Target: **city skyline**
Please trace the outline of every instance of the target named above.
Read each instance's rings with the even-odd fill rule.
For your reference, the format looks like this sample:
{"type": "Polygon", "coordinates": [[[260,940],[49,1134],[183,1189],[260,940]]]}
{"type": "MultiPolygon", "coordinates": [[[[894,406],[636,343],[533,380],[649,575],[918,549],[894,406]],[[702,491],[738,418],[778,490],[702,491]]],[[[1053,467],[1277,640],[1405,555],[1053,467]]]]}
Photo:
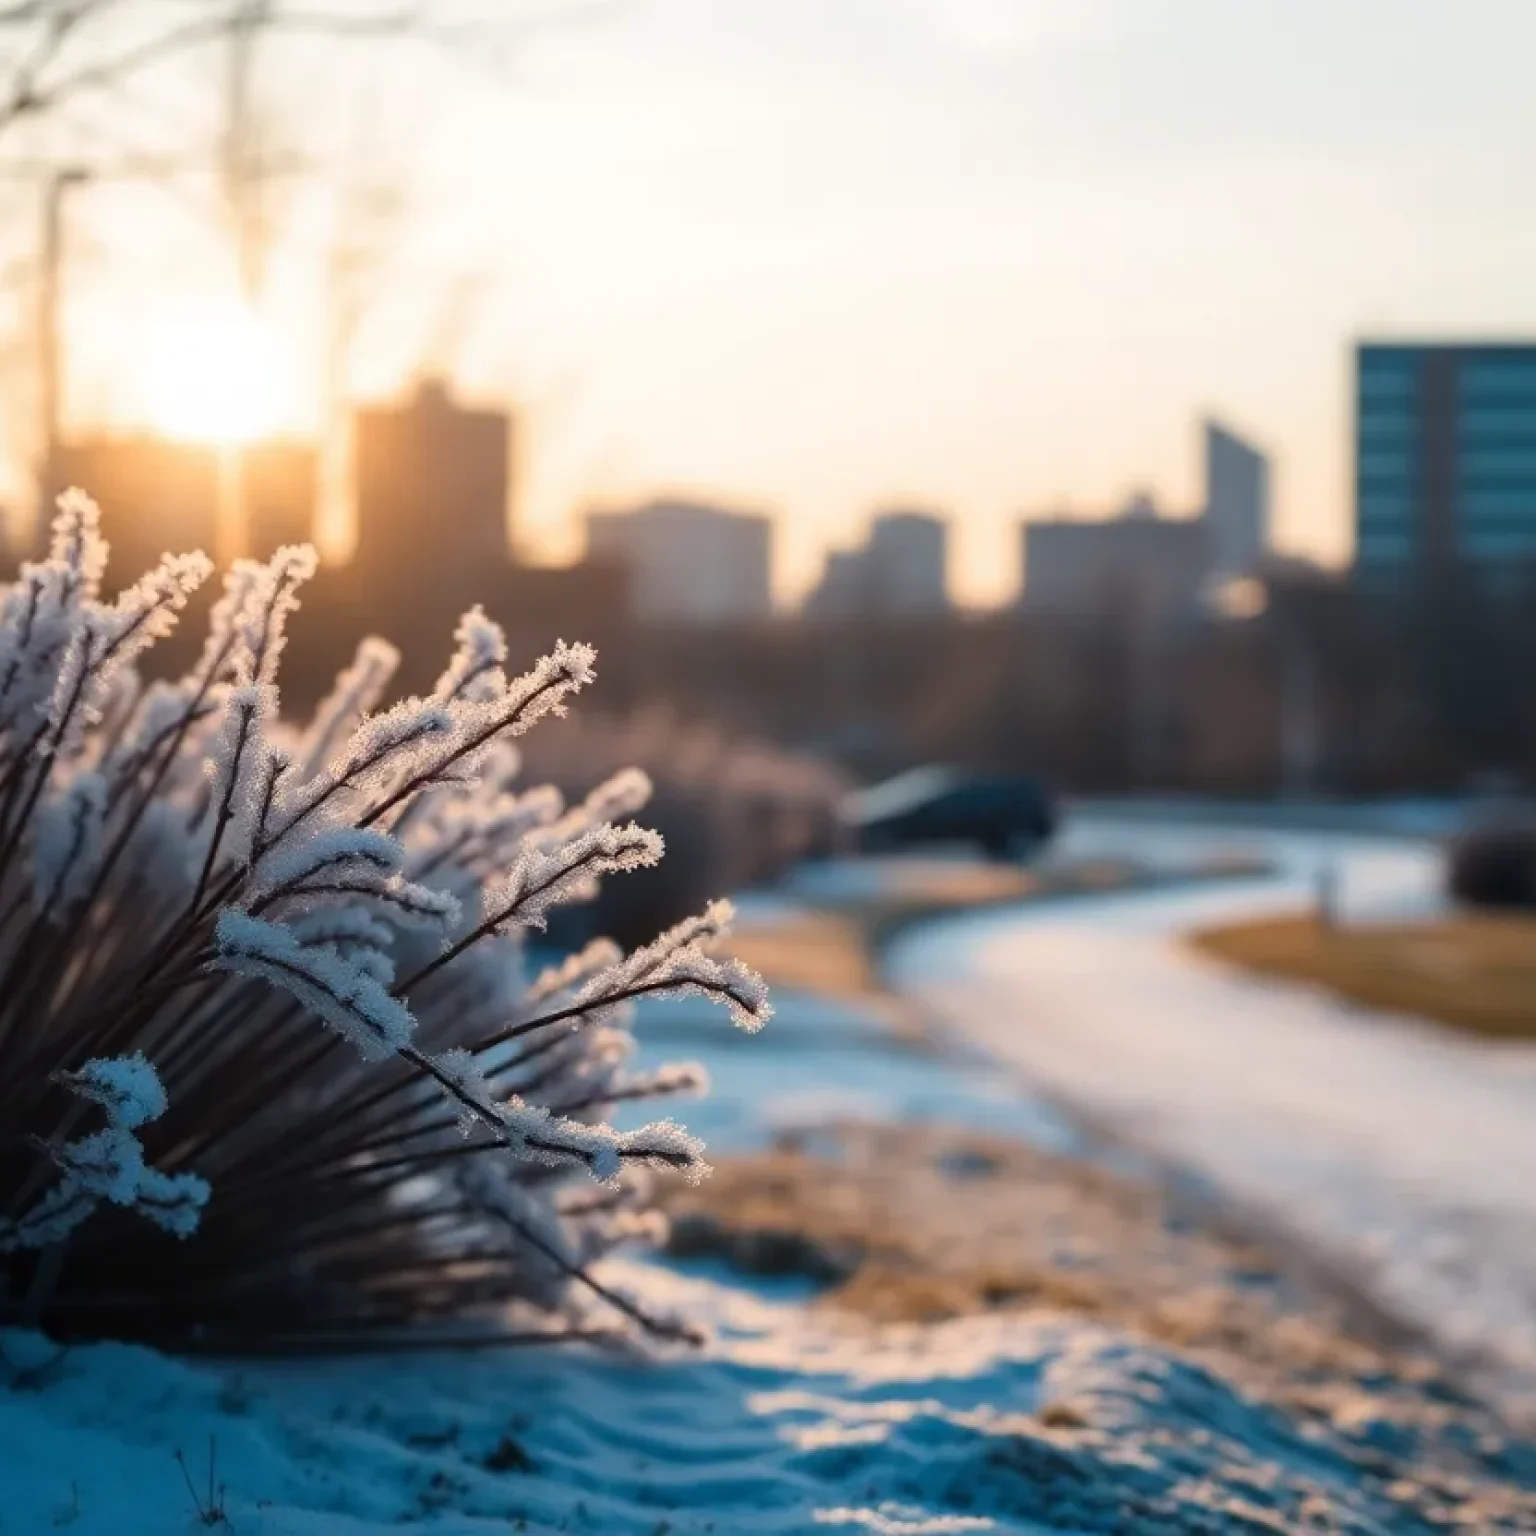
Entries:
{"type": "Polygon", "coordinates": [[[507,182],[553,198],[551,230],[520,242],[524,333],[539,350],[558,327],[560,362],[580,380],[526,486],[527,525],[549,528],[568,499],[631,499],[658,486],[722,500],[745,494],[786,510],[777,586],[791,600],[816,578],[822,547],[855,536],[869,507],[890,503],[942,504],[955,514],[954,573],[963,601],[999,602],[1015,519],[1061,502],[1105,508],[1147,482],[1174,506],[1194,505],[1201,456],[1186,423],[1213,413],[1257,434],[1276,459],[1275,543],[1338,563],[1350,548],[1350,347],[1364,333],[1536,333],[1536,203],[1519,146],[1536,140],[1536,12],[1518,3],[1368,0],[1280,3],[904,0],[711,4],[676,0],[623,8],[612,21],[532,48],[523,91],[505,105],[519,145],[560,145],[559,163],[506,169],[507,182]]]}
{"type": "MultiPolygon", "coordinates": [[[[417,221],[392,254],[411,276],[365,327],[352,386],[357,399],[396,397],[414,368],[444,364],[466,396],[519,402],[528,450],[519,472],[520,531],[532,556],[560,560],[579,552],[584,509],[669,493],[731,503],[744,496],[781,512],[775,595],[792,603],[815,581],[825,548],[855,539],[873,507],[934,504],[952,512],[954,591],[966,605],[1004,602],[1018,516],[1110,507],[1144,484],[1174,507],[1194,506],[1201,458],[1189,423],[1211,413],[1255,434],[1275,459],[1275,546],[1340,563],[1352,538],[1350,352],[1357,337],[1536,334],[1536,202],[1519,147],[1536,139],[1536,13],[1518,0],[1395,0],[1130,3],[1125,0],[641,0],[527,42],[510,85],[419,58],[386,80],[393,118],[419,127],[393,148],[423,190],[417,221]],[[485,280],[446,358],[424,357],[423,274],[460,274],[468,252],[485,280]]],[[[107,279],[115,248],[82,206],[81,223],[102,249],[75,287],[73,418],[132,417],[136,345],[124,346],[123,290],[107,279]]],[[[272,303],[288,336],[314,330],[315,301],[280,251],[272,303]]],[[[166,214],[145,212],[133,281],[152,282],[141,253],[166,214]]],[[[128,194],[102,191],[89,201],[122,212],[128,194]]]]}

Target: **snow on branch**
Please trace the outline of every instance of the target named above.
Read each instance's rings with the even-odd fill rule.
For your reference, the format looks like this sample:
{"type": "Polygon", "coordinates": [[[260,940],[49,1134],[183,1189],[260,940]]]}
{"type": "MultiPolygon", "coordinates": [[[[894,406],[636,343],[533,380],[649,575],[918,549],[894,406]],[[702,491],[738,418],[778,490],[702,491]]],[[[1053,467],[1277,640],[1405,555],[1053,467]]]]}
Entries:
{"type": "Polygon", "coordinates": [[[301,782],[307,781],[323,770],[338,746],[379,703],[399,665],[400,655],[396,647],[377,637],[369,637],[360,642],[352,665],[340,674],[331,693],[322,702],[301,739],[296,756],[297,774],[301,782]]]}
{"type": "Polygon", "coordinates": [[[289,928],[228,908],[219,914],[216,932],[217,966],[236,975],[261,978],[293,995],[311,1013],[351,1042],[367,1061],[383,1060],[409,1041],[414,1025],[413,1015],[368,973],[324,948],[304,945],[289,928]]]}
{"type": "Polygon", "coordinates": [[[168,1175],[148,1165],[136,1131],[165,1114],[168,1100],[157,1073],[143,1055],[88,1060],[76,1071],[59,1074],[58,1081],[80,1099],[101,1107],[108,1123],[104,1128],[59,1144],[43,1144],[42,1150],[61,1177],[18,1221],[0,1220],[0,1254],[44,1247],[64,1241],[104,1201],[134,1210],[173,1234],[184,1238],[194,1232],[210,1191],[207,1183],[191,1173],[168,1175]]]}

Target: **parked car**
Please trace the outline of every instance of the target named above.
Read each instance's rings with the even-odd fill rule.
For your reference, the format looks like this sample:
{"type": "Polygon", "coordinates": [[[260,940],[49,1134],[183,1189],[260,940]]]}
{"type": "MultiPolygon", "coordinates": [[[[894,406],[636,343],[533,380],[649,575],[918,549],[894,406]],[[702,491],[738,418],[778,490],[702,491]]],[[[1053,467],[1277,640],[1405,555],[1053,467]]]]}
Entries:
{"type": "Polygon", "coordinates": [[[1512,813],[1494,816],[1465,830],[1450,846],[1447,874],[1448,892],[1455,901],[1473,907],[1536,912],[1536,817],[1512,813]]]}
{"type": "Polygon", "coordinates": [[[972,774],[946,767],[928,765],[846,797],[841,816],[861,851],[888,852],[923,846],[960,843],[974,845],[991,859],[1023,860],[1037,851],[1053,837],[1058,822],[1055,806],[1044,787],[1028,777],[972,774]]]}

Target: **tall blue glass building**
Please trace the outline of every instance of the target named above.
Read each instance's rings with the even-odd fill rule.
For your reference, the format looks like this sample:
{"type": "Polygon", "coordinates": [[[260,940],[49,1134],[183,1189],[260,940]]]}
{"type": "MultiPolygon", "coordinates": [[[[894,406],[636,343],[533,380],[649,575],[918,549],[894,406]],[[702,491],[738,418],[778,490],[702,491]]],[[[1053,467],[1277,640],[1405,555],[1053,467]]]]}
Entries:
{"type": "Polygon", "coordinates": [[[1390,344],[1359,344],[1356,355],[1356,572],[1361,581],[1376,588],[1399,589],[1453,569],[1471,570],[1495,585],[1517,586],[1536,572],[1536,343],[1390,344]]]}

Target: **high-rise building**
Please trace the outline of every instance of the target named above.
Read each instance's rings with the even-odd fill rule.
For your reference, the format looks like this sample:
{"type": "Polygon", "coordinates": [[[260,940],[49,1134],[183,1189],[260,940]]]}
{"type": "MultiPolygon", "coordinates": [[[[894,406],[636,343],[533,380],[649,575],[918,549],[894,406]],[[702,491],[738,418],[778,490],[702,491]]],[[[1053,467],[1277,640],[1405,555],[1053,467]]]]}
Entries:
{"type": "Polygon", "coordinates": [[[628,570],[631,610],[637,618],[659,622],[714,624],[763,619],[771,612],[771,519],[681,499],[659,499],[630,510],[590,512],[587,517],[587,550],[589,558],[620,563],[628,570]]]}
{"type": "Polygon", "coordinates": [[[940,615],[947,611],[947,522],[937,515],[920,511],[890,510],[875,517],[866,542],[852,549],[828,551],[822,579],[806,598],[802,609],[808,617],[824,619],[887,618],[915,618],[940,615]]]}
{"type": "Polygon", "coordinates": [[[454,401],[442,381],[429,380],[403,405],[362,410],[357,414],[354,433],[357,543],[354,565],[371,589],[407,597],[432,585],[446,593],[478,595],[511,562],[507,525],[511,460],[511,418],[502,410],[465,408],[454,401]]]}
{"type": "Polygon", "coordinates": [[[870,563],[866,547],[850,550],[827,550],[822,575],[818,583],[807,595],[802,605],[803,614],[810,619],[841,621],[862,617],[869,612],[870,563]]]}
{"type": "Polygon", "coordinates": [[[1108,613],[1133,613],[1147,620],[1181,616],[1197,611],[1209,562],[1207,530],[1202,519],[1162,517],[1149,495],[1140,495],[1113,518],[1091,520],[1059,518],[1027,522],[1022,527],[1023,597],[1027,609],[1056,614],[1100,615],[1108,613]]]}
{"type": "Polygon", "coordinates": [[[1204,422],[1204,449],[1206,496],[1204,513],[1212,578],[1223,580],[1251,575],[1267,554],[1270,513],[1270,466],[1266,455],[1216,421],[1204,422]]]}
{"type": "Polygon", "coordinates": [[[1356,350],[1355,480],[1356,498],[1356,575],[1366,585],[1395,588],[1435,578],[1453,568],[1472,569],[1494,583],[1523,581],[1536,567],[1536,343],[1363,343],[1356,350]]]}
{"type": "Polygon", "coordinates": [[[916,616],[942,613],[947,605],[947,525],[942,518],[922,511],[892,510],[875,517],[868,544],[872,604],[879,613],[890,616],[916,616]]]}

